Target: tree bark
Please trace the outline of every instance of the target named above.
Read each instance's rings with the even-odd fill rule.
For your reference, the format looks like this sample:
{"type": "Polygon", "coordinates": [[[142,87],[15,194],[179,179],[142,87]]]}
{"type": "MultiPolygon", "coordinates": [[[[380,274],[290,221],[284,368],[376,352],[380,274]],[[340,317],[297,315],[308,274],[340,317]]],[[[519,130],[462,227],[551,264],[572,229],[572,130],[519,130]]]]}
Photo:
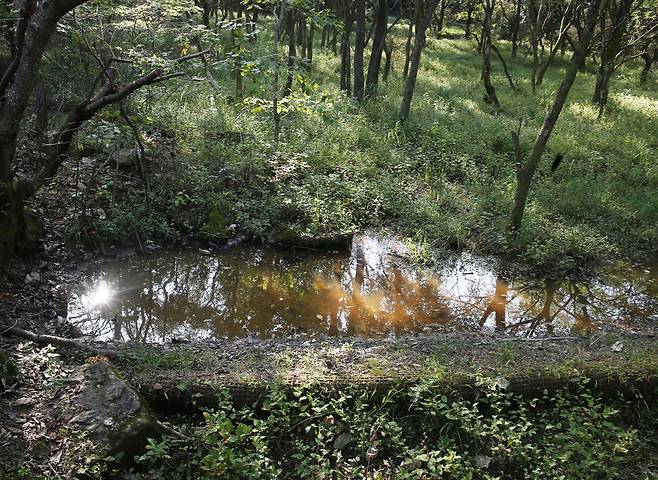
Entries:
{"type": "Polygon", "coordinates": [[[518,40],[520,27],[521,15],[521,0],[516,0],[516,8],[514,18],[512,24],[512,36],[511,40],[512,44],[512,49],[511,54],[513,58],[516,58],[518,50],[518,40]]]}
{"type": "Polygon", "coordinates": [[[491,34],[493,13],[495,6],[495,0],[483,0],[484,14],[482,37],[482,67],[481,78],[483,82],[486,94],[485,101],[493,105],[497,108],[501,108],[498,100],[495,89],[491,81],[490,75],[491,69],[491,34]]]}
{"type": "Polygon", "coordinates": [[[411,61],[412,45],[414,30],[414,23],[411,19],[409,23],[405,48],[405,62],[403,72],[403,77],[406,78],[408,77],[410,62],[411,61]]]}
{"type": "Polygon", "coordinates": [[[293,83],[296,52],[295,31],[295,13],[292,9],[287,12],[287,23],[288,45],[287,73],[287,77],[283,95],[285,97],[291,93],[293,83]]]}
{"type": "Polygon", "coordinates": [[[280,113],[278,107],[280,84],[279,86],[280,72],[279,39],[282,22],[286,14],[285,7],[287,3],[286,0],[279,0],[279,4],[273,9],[274,23],[273,54],[274,58],[273,100],[272,102],[273,112],[273,121],[275,148],[279,148],[280,134],[280,126],[281,122],[280,113]]]}
{"type": "Polygon", "coordinates": [[[414,48],[411,56],[410,67],[405,86],[400,112],[400,119],[405,122],[408,117],[413,96],[416,84],[417,76],[420,64],[421,54],[425,44],[425,32],[432,18],[433,13],[439,0],[416,0],[416,9],[414,14],[416,27],[415,32],[414,48]]]}
{"type": "Polygon", "coordinates": [[[390,72],[392,68],[392,46],[386,41],[384,46],[385,58],[385,62],[383,76],[383,82],[387,82],[390,72]]]}
{"type": "Polygon", "coordinates": [[[521,156],[519,132],[512,133],[515,146],[516,168],[516,188],[508,226],[510,232],[515,233],[520,229],[532,180],[548,141],[566,101],[571,88],[574,82],[580,67],[588,52],[593,35],[601,3],[601,0],[591,0],[587,13],[586,25],[579,39],[578,46],[573,56],[564,78],[555,97],[552,107],[547,114],[527,160],[524,166],[521,156]]]}
{"type": "Polygon", "coordinates": [[[650,71],[654,62],[658,61],[658,46],[652,51],[644,52],[646,53],[642,56],[644,63],[644,65],[640,75],[640,85],[646,84],[648,77],[650,71]]]}
{"type": "Polygon", "coordinates": [[[348,94],[351,94],[351,34],[353,19],[351,8],[351,2],[347,0],[343,2],[343,15],[344,29],[341,44],[341,48],[340,89],[348,94]]]}
{"type": "Polygon", "coordinates": [[[632,7],[634,0],[620,0],[615,9],[609,12],[610,21],[607,28],[605,18],[601,20],[602,29],[601,36],[601,55],[592,102],[598,106],[600,117],[603,113],[607,104],[609,88],[609,81],[617,66],[615,63],[618,55],[622,47],[624,37],[630,20],[632,7]]]}
{"type": "Polygon", "coordinates": [[[374,34],[372,50],[368,67],[366,83],[366,94],[371,95],[375,89],[378,82],[381,65],[382,56],[385,46],[387,34],[388,22],[388,0],[379,0],[376,13],[374,34]]]}
{"type": "Polygon", "coordinates": [[[365,0],[355,0],[356,32],[354,55],[354,97],[359,101],[363,99],[364,93],[364,53],[366,29],[365,6],[365,0]]]}

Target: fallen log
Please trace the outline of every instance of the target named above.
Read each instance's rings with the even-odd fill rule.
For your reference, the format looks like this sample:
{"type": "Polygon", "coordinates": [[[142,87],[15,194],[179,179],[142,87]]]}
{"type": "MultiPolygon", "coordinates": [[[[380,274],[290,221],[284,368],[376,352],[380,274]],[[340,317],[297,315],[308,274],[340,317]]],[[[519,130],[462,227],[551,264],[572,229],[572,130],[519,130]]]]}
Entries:
{"type": "Polygon", "coordinates": [[[117,352],[113,350],[101,349],[92,346],[78,340],[50,335],[40,335],[20,328],[15,326],[8,326],[0,323],[0,334],[5,335],[13,335],[33,342],[42,345],[52,345],[56,347],[76,350],[94,355],[100,355],[112,358],[117,357],[117,352]]]}

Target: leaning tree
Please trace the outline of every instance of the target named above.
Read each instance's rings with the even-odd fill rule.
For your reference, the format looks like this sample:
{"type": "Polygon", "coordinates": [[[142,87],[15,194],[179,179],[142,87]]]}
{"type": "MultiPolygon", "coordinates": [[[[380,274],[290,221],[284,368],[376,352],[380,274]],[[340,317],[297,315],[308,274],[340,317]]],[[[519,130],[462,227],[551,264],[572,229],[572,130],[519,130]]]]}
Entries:
{"type": "MultiPolygon", "coordinates": [[[[5,0],[3,5],[13,20],[12,26],[5,31],[10,57],[0,81],[0,264],[4,264],[16,248],[24,245],[26,232],[24,205],[37,191],[52,179],[68,156],[77,131],[104,107],[119,103],[141,88],[181,76],[180,65],[187,60],[201,57],[205,52],[181,55],[180,46],[170,45],[170,56],[155,56],[148,52],[117,48],[103,39],[91,39],[82,33],[78,38],[81,48],[90,55],[95,66],[95,79],[87,79],[92,86],[91,92],[75,100],[75,105],[57,121],[52,134],[43,140],[42,157],[22,158],[28,165],[20,175],[16,173],[18,149],[22,131],[25,127],[28,110],[37,84],[44,55],[55,38],[60,42],[75,20],[73,13],[87,0],[17,0],[11,5],[5,0]]],[[[173,19],[200,12],[191,0],[147,0],[142,2],[104,6],[118,9],[112,14],[117,21],[131,23],[133,28],[125,30],[133,33],[140,29],[146,29],[142,34],[150,35],[156,40],[161,33],[165,22],[174,23],[173,19]]],[[[58,90],[81,91],[81,85],[58,86],[58,90]]]]}

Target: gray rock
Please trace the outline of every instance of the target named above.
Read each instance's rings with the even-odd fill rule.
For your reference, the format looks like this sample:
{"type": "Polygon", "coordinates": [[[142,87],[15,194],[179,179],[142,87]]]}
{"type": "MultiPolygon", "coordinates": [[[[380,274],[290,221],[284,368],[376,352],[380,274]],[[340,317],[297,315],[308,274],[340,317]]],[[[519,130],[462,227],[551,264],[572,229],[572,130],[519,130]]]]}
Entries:
{"type": "Polygon", "coordinates": [[[27,274],[25,278],[25,282],[29,284],[36,284],[41,281],[41,277],[39,273],[35,271],[31,272],[32,273],[27,274]]]}
{"type": "Polygon", "coordinates": [[[161,435],[160,426],[151,414],[140,396],[135,390],[122,380],[114,368],[107,362],[99,362],[85,365],[75,372],[70,379],[80,383],[77,392],[70,400],[75,413],[71,421],[79,428],[85,430],[104,455],[115,455],[123,451],[126,458],[130,458],[144,447],[148,438],[161,435]]]}

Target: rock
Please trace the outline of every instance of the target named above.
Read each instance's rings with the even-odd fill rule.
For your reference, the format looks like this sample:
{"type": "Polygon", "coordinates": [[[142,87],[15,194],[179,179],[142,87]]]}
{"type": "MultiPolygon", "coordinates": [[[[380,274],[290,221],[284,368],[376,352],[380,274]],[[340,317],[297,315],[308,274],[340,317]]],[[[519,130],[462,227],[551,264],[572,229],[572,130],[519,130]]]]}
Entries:
{"type": "Polygon", "coordinates": [[[614,352],[618,353],[622,351],[624,347],[624,346],[623,342],[619,341],[617,341],[611,346],[611,350],[614,352]]]}
{"type": "Polygon", "coordinates": [[[113,159],[115,164],[118,168],[129,168],[133,166],[136,162],[137,158],[137,154],[134,148],[120,148],[115,151],[113,155],[113,159]]]}
{"type": "Polygon", "coordinates": [[[41,277],[39,273],[35,271],[33,271],[28,274],[27,274],[25,278],[25,282],[32,285],[39,283],[41,279],[41,277]]]}
{"type": "Polygon", "coordinates": [[[9,356],[4,350],[0,349],[0,392],[4,390],[6,386],[13,385],[16,381],[18,373],[17,367],[9,356]]]}
{"type": "Polygon", "coordinates": [[[158,423],[152,416],[140,395],[131,387],[123,381],[113,367],[107,362],[103,361],[82,366],[72,376],[72,380],[79,381],[79,387],[71,400],[73,417],[70,421],[85,431],[98,447],[101,455],[117,455],[123,452],[123,458],[129,459],[144,448],[148,438],[161,435],[161,431],[158,423]]]}

